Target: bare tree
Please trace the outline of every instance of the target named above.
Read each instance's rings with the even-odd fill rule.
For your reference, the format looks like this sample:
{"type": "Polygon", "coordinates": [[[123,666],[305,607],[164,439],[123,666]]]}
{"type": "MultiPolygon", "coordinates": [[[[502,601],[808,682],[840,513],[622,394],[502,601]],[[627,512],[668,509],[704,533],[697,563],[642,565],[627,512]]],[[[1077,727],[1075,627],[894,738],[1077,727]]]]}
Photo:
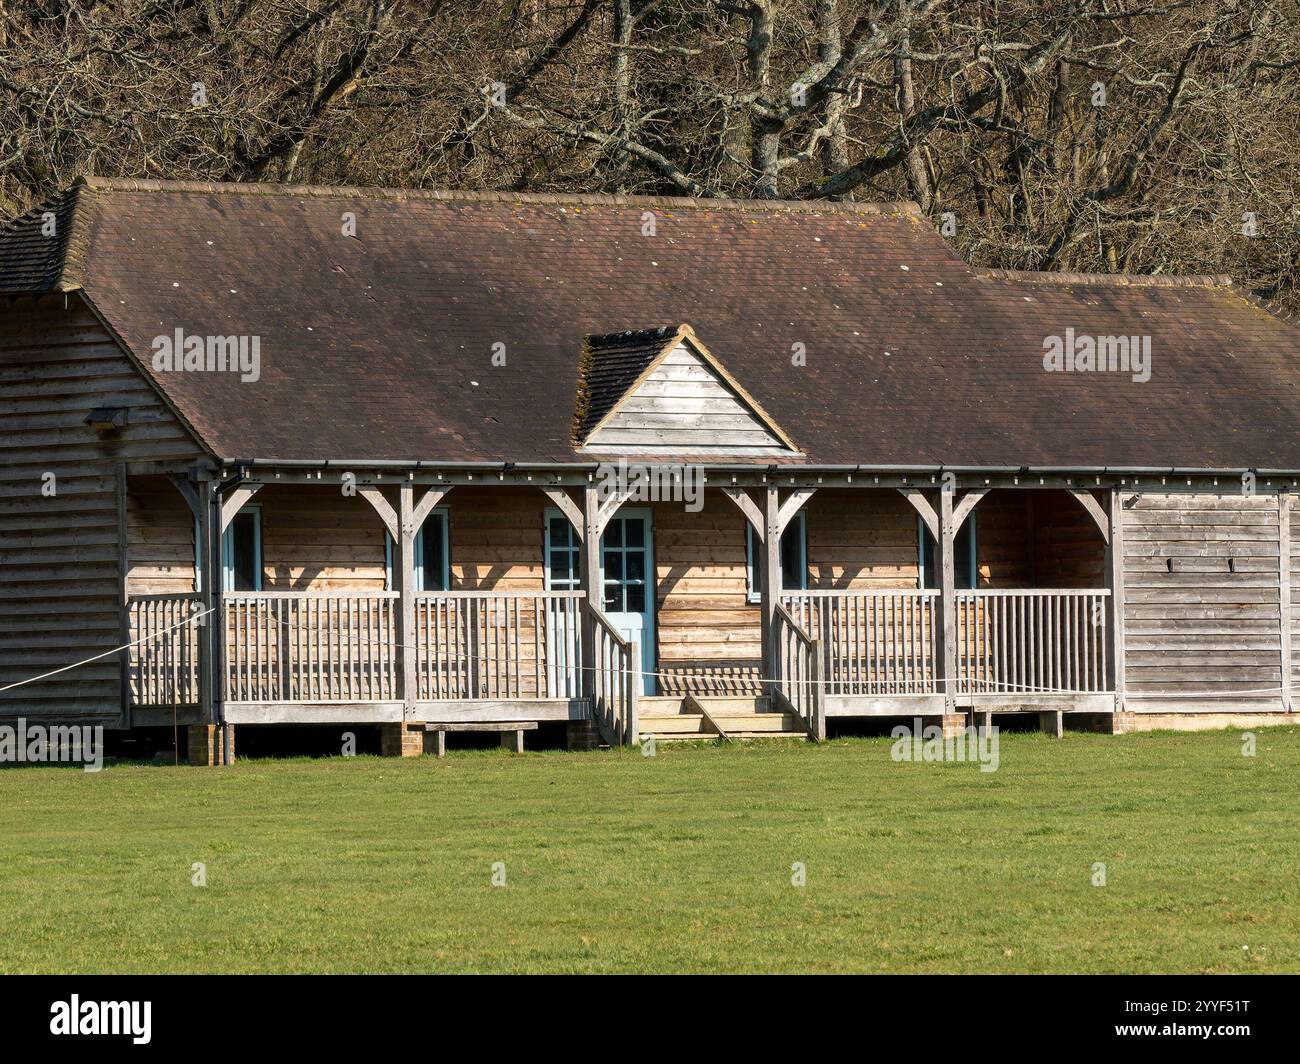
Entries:
{"type": "Polygon", "coordinates": [[[1297,308],[1300,238],[1295,118],[1300,111],[1300,15],[1293,0],[635,0],[124,0],[109,5],[60,0],[0,0],[0,211],[13,212],[39,201],[84,172],[164,177],[441,187],[590,190],[748,197],[915,199],[937,222],[943,214],[963,255],[980,264],[1040,269],[1231,272],[1245,285],[1297,308]]]}

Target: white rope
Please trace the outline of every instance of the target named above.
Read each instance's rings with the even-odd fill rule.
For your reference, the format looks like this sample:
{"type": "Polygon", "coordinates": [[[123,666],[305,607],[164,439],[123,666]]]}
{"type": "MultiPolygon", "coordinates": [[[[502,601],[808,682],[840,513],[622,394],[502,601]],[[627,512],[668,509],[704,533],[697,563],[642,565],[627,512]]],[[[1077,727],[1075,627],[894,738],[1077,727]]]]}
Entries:
{"type": "Polygon", "coordinates": [[[164,633],[188,624],[212,612],[213,608],[208,608],[185,619],[178,623],[159,630],[140,639],[46,673],[19,681],[0,688],[1,693],[29,684],[37,682],[113,655],[148,642],[164,633]]]}
{"type": "MultiPolygon", "coordinates": [[[[915,681],[925,685],[927,689],[911,693],[920,694],[941,693],[940,689],[952,684],[971,683],[985,686],[982,691],[959,692],[966,694],[1015,692],[1035,694],[1102,695],[1114,692],[1014,684],[983,679],[967,680],[936,677],[928,681],[915,681]],[[988,691],[988,685],[993,685],[994,690],[988,691]]],[[[43,680],[149,642],[168,632],[192,623],[213,612],[213,608],[207,608],[181,621],[131,642],[74,663],[1,687],[0,693],[43,680]]],[[[715,684],[720,682],[717,674],[684,671],[640,670],[617,668],[602,671],[619,676],[633,675],[674,680],[700,680],[715,684]]],[[[853,686],[837,680],[776,679],[760,675],[745,678],[746,683],[761,687],[765,685],[819,687],[825,690],[835,686],[853,686]]],[[[1226,692],[1233,697],[1285,695],[1289,689],[1285,686],[1226,692]]],[[[599,671],[595,665],[557,664],[553,668],[567,674],[577,671],[599,671]]],[[[1208,692],[1161,693],[1162,698],[1204,698],[1208,692]]],[[[849,692],[870,697],[882,697],[899,693],[895,691],[849,692]]],[[[882,681],[881,686],[897,687],[901,684],[882,681]]],[[[289,628],[289,623],[275,619],[277,625],[289,628]]],[[[404,644],[393,643],[393,650],[404,649],[404,644]]],[[[916,682],[904,681],[900,686],[911,687],[916,682]]]]}

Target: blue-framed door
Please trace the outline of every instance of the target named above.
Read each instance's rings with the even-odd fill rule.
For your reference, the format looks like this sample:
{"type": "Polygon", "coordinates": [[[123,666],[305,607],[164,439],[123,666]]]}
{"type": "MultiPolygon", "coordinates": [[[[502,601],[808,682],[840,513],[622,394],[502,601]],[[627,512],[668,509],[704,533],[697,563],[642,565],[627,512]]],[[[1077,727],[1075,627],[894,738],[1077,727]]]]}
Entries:
{"type": "Polygon", "coordinates": [[[653,673],[656,659],[654,555],[651,510],[639,508],[622,508],[610,519],[602,538],[602,608],[620,634],[639,641],[643,674],[643,694],[652,695],[655,690],[653,673]]]}
{"type": "MultiPolygon", "coordinates": [[[[639,640],[643,673],[653,673],[656,660],[654,612],[654,566],[652,521],[649,509],[624,508],[613,517],[602,538],[602,584],[604,591],[601,607],[622,636],[639,640]]],[[[581,537],[558,509],[548,508],[545,513],[545,587],[549,590],[581,590],[581,537]]],[[[578,694],[577,690],[570,690],[568,648],[573,645],[570,633],[554,630],[548,633],[547,693],[553,698],[578,694]]],[[[643,694],[654,694],[654,676],[643,676],[643,694]]]]}

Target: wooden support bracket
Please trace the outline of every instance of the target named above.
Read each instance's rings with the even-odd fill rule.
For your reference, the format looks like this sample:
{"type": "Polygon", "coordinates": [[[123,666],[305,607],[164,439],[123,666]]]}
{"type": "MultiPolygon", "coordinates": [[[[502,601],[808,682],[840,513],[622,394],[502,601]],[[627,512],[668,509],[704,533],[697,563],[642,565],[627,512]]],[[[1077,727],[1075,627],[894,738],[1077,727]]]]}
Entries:
{"type": "Polygon", "coordinates": [[[746,490],[734,487],[727,487],[722,489],[724,493],[740,510],[754,531],[760,543],[764,541],[764,518],[762,512],[746,490]]]}

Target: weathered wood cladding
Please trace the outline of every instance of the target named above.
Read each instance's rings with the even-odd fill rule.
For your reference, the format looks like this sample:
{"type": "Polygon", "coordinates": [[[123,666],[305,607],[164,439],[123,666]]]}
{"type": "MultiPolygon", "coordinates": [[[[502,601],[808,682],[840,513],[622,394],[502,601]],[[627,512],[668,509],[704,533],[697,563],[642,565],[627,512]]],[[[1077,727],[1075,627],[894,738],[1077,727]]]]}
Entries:
{"type": "Polygon", "coordinates": [[[128,546],[127,593],[132,596],[145,595],[182,594],[196,590],[195,575],[195,517],[182,495],[167,478],[158,475],[128,478],[126,504],[128,546]]]}
{"type": "MultiPolygon", "coordinates": [[[[1238,495],[1178,494],[1123,492],[1126,668],[1129,701],[1187,694],[1187,704],[1209,695],[1278,704],[1281,684],[1280,552],[1278,494],[1238,495]]],[[[1178,699],[1164,698],[1158,704],[1178,705],[1178,699]]]]}
{"type": "Polygon", "coordinates": [[[975,506],[977,567],[980,587],[1001,588],[1079,588],[1104,586],[1105,545],[1095,524],[1079,503],[1062,490],[993,490],[975,506]]]}
{"type": "Polygon", "coordinates": [[[761,619],[759,606],[747,600],[746,522],[735,506],[719,492],[705,490],[701,511],[692,514],[676,503],[658,503],[653,508],[657,617],[658,668],[661,672],[660,687],[663,693],[756,693],[761,659],[761,619]]]}
{"type": "Polygon", "coordinates": [[[1291,643],[1292,655],[1291,684],[1293,696],[1293,708],[1300,705],[1300,495],[1291,495],[1289,499],[1290,515],[1290,556],[1288,566],[1290,575],[1291,595],[1290,602],[1291,616],[1290,620],[1292,637],[1291,643]]]}
{"type": "MultiPolygon", "coordinates": [[[[120,463],[156,463],[177,468],[202,456],[199,447],[76,294],[11,300],[0,320],[0,687],[119,646],[122,628],[117,472],[120,463]],[[89,412],[102,406],[127,410],[125,426],[102,435],[84,422],[89,412]],[[54,484],[55,495],[42,494],[46,483],[54,484]]],[[[0,716],[118,718],[121,704],[119,659],[111,656],[66,674],[0,694],[0,716]]]]}

